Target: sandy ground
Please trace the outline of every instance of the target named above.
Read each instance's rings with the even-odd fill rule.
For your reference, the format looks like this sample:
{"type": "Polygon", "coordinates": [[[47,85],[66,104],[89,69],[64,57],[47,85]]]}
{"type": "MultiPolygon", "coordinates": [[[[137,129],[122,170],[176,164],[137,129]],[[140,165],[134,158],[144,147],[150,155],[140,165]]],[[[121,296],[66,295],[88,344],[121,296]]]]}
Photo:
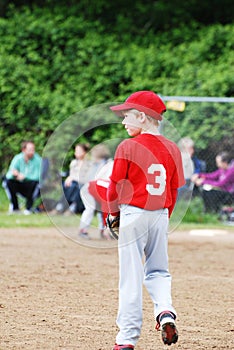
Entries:
{"type": "MultiPolygon", "coordinates": [[[[41,229],[19,228],[17,229],[0,229],[0,349],[33,350],[82,349],[111,350],[114,343],[117,330],[115,323],[118,303],[118,262],[117,249],[107,242],[106,247],[92,247],[79,244],[61,234],[56,228],[41,229]]],[[[178,314],[179,341],[168,349],[197,350],[212,349],[234,349],[233,299],[234,281],[234,261],[233,257],[234,239],[234,232],[229,230],[227,234],[206,232],[206,236],[196,236],[197,232],[173,232],[169,237],[170,271],[173,277],[173,301],[178,314]]],[[[144,317],[141,337],[135,350],[156,350],[169,348],[162,344],[160,332],[154,331],[155,323],[153,319],[153,306],[147,293],[144,289],[144,317]]]]}

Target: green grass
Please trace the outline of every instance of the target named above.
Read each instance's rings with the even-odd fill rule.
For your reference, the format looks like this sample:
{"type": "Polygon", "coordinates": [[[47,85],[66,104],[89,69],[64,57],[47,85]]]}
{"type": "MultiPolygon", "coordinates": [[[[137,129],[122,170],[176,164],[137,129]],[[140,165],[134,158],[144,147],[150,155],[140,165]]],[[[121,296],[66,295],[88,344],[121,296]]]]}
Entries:
{"type": "Polygon", "coordinates": [[[28,216],[20,215],[16,214],[12,215],[8,215],[7,213],[0,213],[0,227],[3,228],[24,227],[49,227],[53,225],[50,219],[47,215],[48,214],[35,214],[28,216]]]}
{"type": "MultiPolygon", "coordinates": [[[[3,188],[0,186],[0,228],[27,227],[51,227],[55,226],[62,227],[60,226],[78,227],[79,223],[80,215],[75,215],[67,217],[63,215],[54,217],[47,215],[47,213],[34,214],[27,216],[17,214],[11,215],[8,214],[8,210],[9,204],[8,199],[3,188]]],[[[232,229],[234,228],[218,220],[218,216],[213,214],[205,214],[203,210],[203,206],[201,198],[194,198],[188,206],[188,203],[181,201],[177,203],[175,210],[170,221],[170,225],[178,230],[186,230],[208,228],[219,228],[232,229]]],[[[97,227],[97,218],[95,217],[92,223],[97,227]]]]}
{"type": "MultiPolygon", "coordinates": [[[[33,214],[29,216],[19,215],[15,214],[13,215],[9,215],[6,213],[0,213],[0,228],[28,227],[44,228],[49,227],[78,227],[79,223],[80,215],[66,217],[62,215],[60,216],[50,217],[45,213],[37,214],[33,214]]],[[[224,229],[233,230],[233,227],[230,226],[218,221],[217,223],[207,222],[200,223],[196,222],[183,222],[183,221],[176,226],[176,230],[183,231],[188,231],[195,228],[200,229],[208,228],[210,229],[214,228],[215,229],[220,228],[224,229]]],[[[94,225],[97,226],[96,219],[95,217],[94,221],[94,225]]]]}
{"type": "Polygon", "coordinates": [[[63,215],[50,216],[46,213],[33,214],[28,216],[21,214],[14,214],[10,215],[7,213],[0,213],[0,228],[4,228],[25,227],[36,227],[41,228],[57,226],[58,227],[78,227],[80,219],[80,215],[74,215],[67,217],[63,215]]]}

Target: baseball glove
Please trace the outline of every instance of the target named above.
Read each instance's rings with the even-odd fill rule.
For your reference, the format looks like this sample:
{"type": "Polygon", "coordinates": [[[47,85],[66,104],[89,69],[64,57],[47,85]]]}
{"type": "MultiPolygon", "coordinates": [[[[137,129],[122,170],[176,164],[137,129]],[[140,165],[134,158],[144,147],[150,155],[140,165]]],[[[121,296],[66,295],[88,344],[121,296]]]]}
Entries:
{"type": "Polygon", "coordinates": [[[119,230],[120,220],[120,216],[115,216],[112,220],[111,215],[112,214],[108,214],[106,221],[107,228],[108,228],[112,237],[113,238],[117,240],[118,240],[119,236],[119,230]]]}

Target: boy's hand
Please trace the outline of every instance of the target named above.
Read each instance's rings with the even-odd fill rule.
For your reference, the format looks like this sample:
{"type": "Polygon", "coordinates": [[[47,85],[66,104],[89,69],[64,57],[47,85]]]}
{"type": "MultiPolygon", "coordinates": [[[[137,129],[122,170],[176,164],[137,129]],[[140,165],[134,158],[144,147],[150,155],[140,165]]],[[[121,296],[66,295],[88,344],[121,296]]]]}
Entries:
{"type": "Polygon", "coordinates": [[[120,220],[120,216],[113,216],[110,214],[108,214],[106,221],[107,228],[109,228],[110,233],[113,238],[117,240],[118,240],[119,236],[119,230],[120,220]]]}

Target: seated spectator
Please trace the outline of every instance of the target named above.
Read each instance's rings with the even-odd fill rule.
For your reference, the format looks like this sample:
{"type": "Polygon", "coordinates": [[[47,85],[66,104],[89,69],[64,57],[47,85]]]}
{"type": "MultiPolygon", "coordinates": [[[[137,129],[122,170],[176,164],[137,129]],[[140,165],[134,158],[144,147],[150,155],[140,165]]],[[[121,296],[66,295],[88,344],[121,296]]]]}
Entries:
{"type": "Polygon", "coordinates": [[[75,153],[74,151],[75,158],[71,161],[69,169],[69,175],[65,180],[63,184],[63,188],[64,194],[59,201],[56,206],[55,213],[63,213],[67,210],[72,213],[82,213],[84,209],[84,205],[80,196],[80,190],[87,181],[87,174],[90,170],[91,166],[91,163],[87,156],[89,149],[89,145],[81,143],[75,146],[75,153]]]}
{"type": "Polygon", "coordinates": [[[194,197],[197,193],[197,189],[196,185],[193,184],[191,180],[193,174],[199,173],[206,170],[205,169],[206,165],[204,161],[200,160],[195,154],[195,152],[194,141],[189,137],[184,137],[179,141],[178,145],[181,151],[183,168],[185,180],[186,180],[186,184],[178,190],[178,199],[182,196],[187,197],[185,196],[190,197],[192,193],[194,197]]]}
{"type": "Polygon", "coordinates": [[[204,203],[205,211],[218,213],[223,205],[233,205],[234,199],[234,163],[228,152],[223,152],[217,153],[216,160],[216,164],[218,169],[213,172],[207,173],[200,173],[192,175],[192,180],[195,184],[201,188],[201,193],[204,203]]]}
{"type": "Polygon", "coordinates": [[[35,146],[34,142],[30,141],[24,141],[21,146],[22,152],[14,156],[10,164],[9,169],[6,175],[4,186],[8,197],[10,201],[9,213],[15,213],[19,212],[19,206],[18,199],[17,195],[19,194],[26,198],[26,208],[24,211],[24,215],[29,215],[31,212],[34,200],[36,196],[35,193],[39,194],[38,187],[40,178],[41,170],[41,166],[42,160],[40,156],[35,152],[35,146]]]}
{"type": "Polygon", "coordinates": [[[83,186],[91,180],[95,178],[96,173],[98,172],[107,161],[110,156],[109,149],[103,144],[99,144],[93,147],[91,151],[91,159],[87,158],[88,154],[89,147],[85,144],[77,144],[75,151],[75,155],[76,159],[71,162],[69,176],[65,180],[63,186],[64,190],[64,194],[57,204],[54,213],[64,213],[68,208],[68,212],[67,214],[71,213],[75,214],[83,212],[85,208],[81,197],[80,192],[83,186]]]}

